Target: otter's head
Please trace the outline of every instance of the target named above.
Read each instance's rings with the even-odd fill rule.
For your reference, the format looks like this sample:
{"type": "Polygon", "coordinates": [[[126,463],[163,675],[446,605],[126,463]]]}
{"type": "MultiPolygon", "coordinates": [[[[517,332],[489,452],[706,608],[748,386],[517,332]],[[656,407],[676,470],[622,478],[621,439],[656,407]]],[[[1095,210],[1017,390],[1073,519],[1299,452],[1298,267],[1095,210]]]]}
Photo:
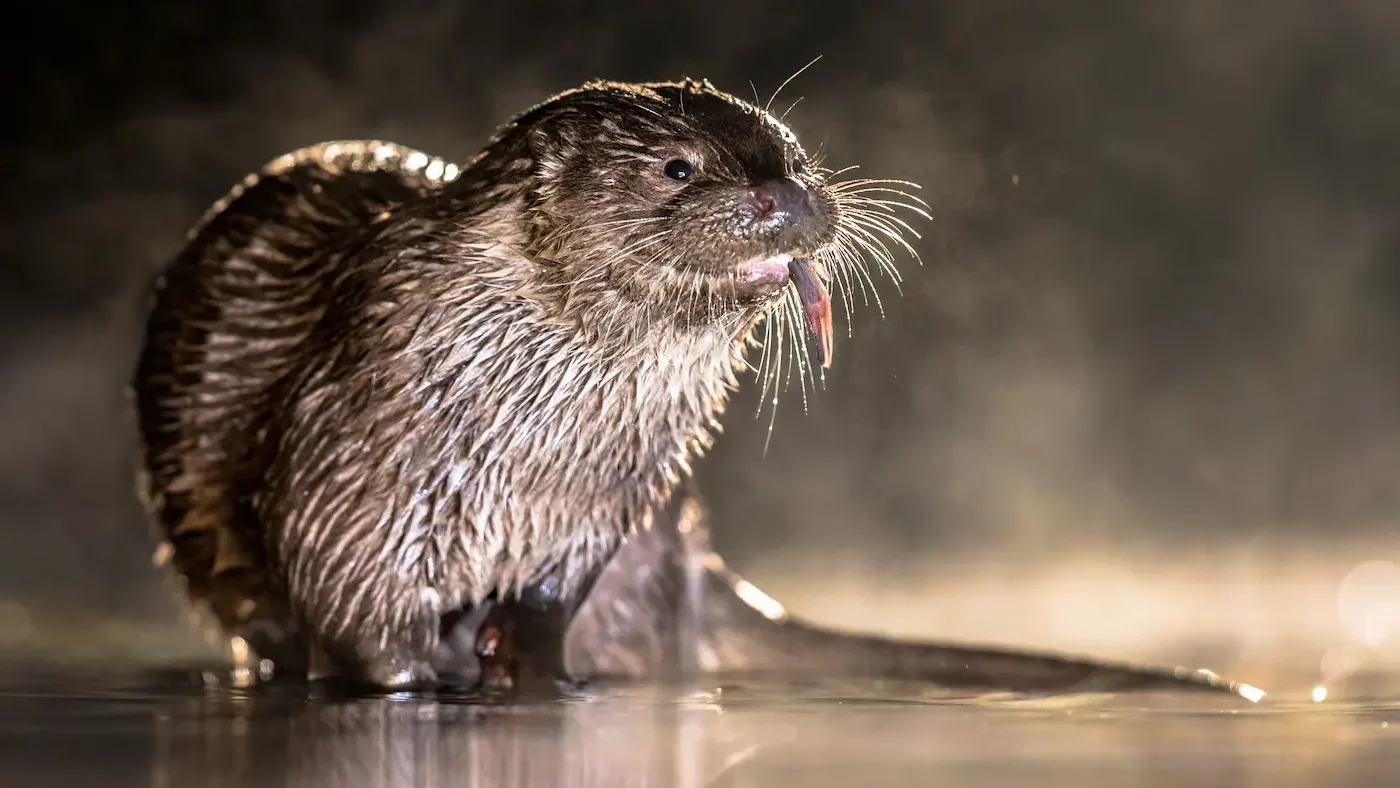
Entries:
{"type": "Polygon", "coordinates": [[[645,320],[673,318],[683,327],[744,323],[778,310],[785,294],[794,310],[803,312],[821,340],[824,358],[830,357],[830,312],[825,279],[847,280],[839,269],[859,262],[862,251],[888,255],[875,236],[897,234],[896,223],[860,210],[877,202],[827,184],[828,171],[814,165],[792,131],[773,114],[701,82],[629,84],[598,82],[556,96],[516,119],[494,143],[514,147],[517,166],[529,166],[522,184],[530,252],[574,303],[601,297],[638,305],[645,320]]]}

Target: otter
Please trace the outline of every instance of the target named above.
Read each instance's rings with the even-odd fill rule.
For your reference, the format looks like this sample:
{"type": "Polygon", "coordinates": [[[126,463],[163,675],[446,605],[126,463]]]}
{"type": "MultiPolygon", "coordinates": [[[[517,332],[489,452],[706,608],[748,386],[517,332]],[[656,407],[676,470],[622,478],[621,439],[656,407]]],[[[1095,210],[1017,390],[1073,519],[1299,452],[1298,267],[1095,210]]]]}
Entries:
{"type": "Polygon", "coordinates": [[[384,689],[421,689],[453,680],[510,685],[525,673],[564,682],[611,676],[652,677],[723,672],[808,671],[915,678],[950,684],[1028,689],[1190,687],[1239,692],[1243,686],[1206,674],[1080,661],[1053,656],[894,641],[827,630],[791,618],[728,569],[708,548],[703,504],[691,484],[691,463],[713,443],[729,396],[756,346],[773,383],[783,363],[811,372],[798,332],[812,335],[819,365],[833,360],[829,285],[868,280],[870,264],[891,270],[910,212],[927,215],[897,180],[836,179],[775,115],[700,80],[635,84],[597,81],[555,95],[509,121],[463,166],[387,141],[334,141],[288,153],[247,178],[194,225],[181,252],[158,279],[132,386],[143,449],[142,493],[191,604],[283,674],[336,676],[384,689]]]}

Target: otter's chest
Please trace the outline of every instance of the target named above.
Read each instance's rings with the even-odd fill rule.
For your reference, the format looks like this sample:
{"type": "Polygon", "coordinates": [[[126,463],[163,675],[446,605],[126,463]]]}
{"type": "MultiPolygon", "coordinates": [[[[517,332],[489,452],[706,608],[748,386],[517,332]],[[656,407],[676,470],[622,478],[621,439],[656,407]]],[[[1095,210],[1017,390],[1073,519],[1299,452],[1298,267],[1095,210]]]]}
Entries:
{"type": "Polygon", "coordinates": [[[424,558],[442,583],[470,597],[518,586],[546,571],[561,570],[567,583],[602,558],[689,469],[689,459],[709,443],[714,422],[733,383],[733,358],[725,337],[692,344],[672,342],[623,354],[605,352],[564,330],[518,317],[494,323],[494,332],[478,331],[469,324],[457,327],[470,341],[418,352],[419,375],[393,394],[404,406],[383,462],[406,505],[402,518],[416,521],[408,529],[433,534],[424,558]]]}

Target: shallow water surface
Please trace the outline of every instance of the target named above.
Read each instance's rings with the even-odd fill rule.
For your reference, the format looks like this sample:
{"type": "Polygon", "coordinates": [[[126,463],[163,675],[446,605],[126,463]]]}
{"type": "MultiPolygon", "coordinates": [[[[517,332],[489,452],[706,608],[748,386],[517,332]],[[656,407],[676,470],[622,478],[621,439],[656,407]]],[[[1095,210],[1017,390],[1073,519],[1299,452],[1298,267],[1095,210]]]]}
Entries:
{"type": "Polygon", "coordinates": [[[116,674],[8,675],[0,689],[0,782],[7,786],[487,786],[893,786],[897,785],[1372,786],[1400,784],[1400,705],[1308,706],[1245,702],[1209,695],[1011,697],[954,695],[906,685],[862,684],[700,686],[691,689],[601,688],[563,700],[499,704],[405,696],[344,699],[307,687],[234,689],[210,671],[145,671],[116,674]]]}

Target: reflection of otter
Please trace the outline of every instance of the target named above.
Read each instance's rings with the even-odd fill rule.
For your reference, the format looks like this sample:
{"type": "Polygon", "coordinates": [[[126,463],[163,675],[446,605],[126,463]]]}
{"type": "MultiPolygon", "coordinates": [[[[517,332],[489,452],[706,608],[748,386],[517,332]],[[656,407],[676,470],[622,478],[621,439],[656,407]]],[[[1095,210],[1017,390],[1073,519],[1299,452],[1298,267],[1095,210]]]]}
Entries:
{"type": "MultiPolygon", "coordinates": [[[[793,721],[783,709],[723,714],[719,705],[696,695],[682,699],[663,693],[598,693],[591,702],[503,706],[445,702],[419,696],[312,700],[267,694],[231,695],[213,691],[197,704],[197,715],[182,704],[176,714],[158,714],[149,766],[151,788],[274,786],[293,788],[353,788],[417,786],[580,788],[668,788],[711,785],[757,753],[791,742],[793,721]]],[[[144,753],[138,748],[122,762],[140,766],[144,753]]]]}
{"type": "Polygon", "coordinates": [[[828,183],[785,125],[704,82],[645,85],[593,84],[555,97],[514,120],[464,169],[385,142],[332,143],[288,154],[245,182],[206,215],[160,284],[135,382],[150,500],[192,597],[207,604],[222,627],[286,669],[303,669],[311,652],[335,671],[387,687],[430,683],[447,675],[512,683],[521,666],[555,677],[698,670],[814,668],[1032,687],[1070,686],[1093,675],[1118,685],[1210,682],[1034,658],[904,645],[835,635],[757,615],[704,547],[704,531],[689,491],[673,494],[695,455],[708,445],[757,326],[779,324],[777,340],[804,319],[816,334],[823,363],[830,361],[830,307],[825,282],[866,276],[862,254],[888,267],[885,240],[899,243],[901,195],[886,182],[828,183]]]}
{"type": "MultiPolygon", "coordinates": [[[[672,693],[628,686],[588,693],[589,702],[497,705],[457,703],[413,695],[328,700],[297,693],[208,693],[196,703],[178,698],[134,706],[128,696],[107,701],[100,719],[124,721],[123,735],[110,735],[115,723],[81,726],[60,739],[105,764],[104,783],[138,785],[139,770],[148,771],[150,788],[282,788],[397,788],[412,786],[571,788],[700,788],[704,786],[997,785],[1337,785],[1377,751],[1377,736],[1318,736],[1318,727],[1267,715],[1216,714],[1238,706],[1233,697],[1192,697],[1190,705],[1164,704],[1193,714],[1161,713],[1163,703],[1128,711],[1117,703],[1079,705],[1079,715],[985,712],[1019,706],[963,696],[950,703],[896,703],[848,685],[824,686],[814,692],[787,692],[780,703],[771,703],[773,687],[760,684],[752,689],[672,693]],[[154,747],[131,746],[155,711],[154,747]],[[1278,759],[1279,740],[1300,748],[1295,759],[1278,759]],[[1089,770],[1122,779],[1085,780],[1089,770]],[[842,692],[839,711],[830,705],[832,691],[842,692]],[[1169,757],[1168,753],[1191,752],[1192,758],[1169,757]]],[[[18,784],[67,784],[61,780],[25,782],[23,769],[18,784]]],[[[52,747],[55,732],[44,729],[45,741],[52,747]]],[[[56,758],[37,759],[52,769],[56,758]]]]}

